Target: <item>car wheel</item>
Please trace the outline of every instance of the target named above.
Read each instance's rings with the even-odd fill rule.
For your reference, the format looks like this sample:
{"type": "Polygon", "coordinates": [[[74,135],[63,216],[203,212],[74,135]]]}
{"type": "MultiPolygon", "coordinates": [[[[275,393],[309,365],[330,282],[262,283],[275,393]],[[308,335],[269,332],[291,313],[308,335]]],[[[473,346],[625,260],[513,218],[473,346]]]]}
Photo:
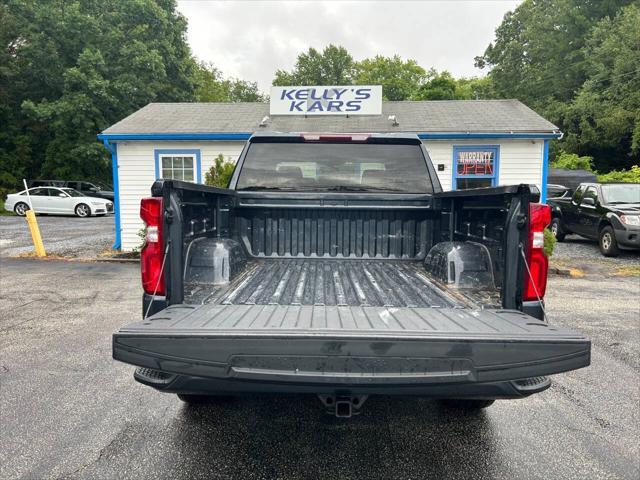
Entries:
{"type": "Polygon", "coordinates": [[[472,399],[445,399],[440,401],[441,404],[448,408],[455,409],[463,411],[472,412],[481,410],[486,408],[492,405],[496,401],[492,399],[488,400],[472,399]]]}
{"type": "Polygon", "coordinates": [[[77,216],[82,218],[90,216],[91,212],[89,206],[81,203],[82,204],[78,204],[75,208],[75,213],[77,216]]]}
{"type": "Polygon", "coordinates": [[[566,234],[563,230],[560,224],[560,220],[558,217],[554,217],[556,218],[553,218],[549,227],[551,232],[558,241],[560,242],[564,241],[566,234]]]}
{"type": "Polygon", "coordinates": [[[601,253],[605,256],[610,257],[614,257],[619,255],[619,250],[615,236],[614,230],[611,226],[607,225],[601,229],[599,236],[599,246],[601,253]]]}
{"type": "Polygon", "coordinates": [[[30,209],[28,205],[27,204],[23,202],[18,202],[14,207],[14,213],[19,216],[25,216],[27,211],[30,209]]]}

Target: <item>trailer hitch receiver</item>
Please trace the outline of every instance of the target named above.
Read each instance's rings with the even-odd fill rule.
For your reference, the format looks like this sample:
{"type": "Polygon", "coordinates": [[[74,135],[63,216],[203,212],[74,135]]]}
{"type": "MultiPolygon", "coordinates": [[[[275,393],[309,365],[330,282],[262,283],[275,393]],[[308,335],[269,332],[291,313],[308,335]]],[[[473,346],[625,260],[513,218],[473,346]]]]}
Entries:
{"type": "Polygon", "coordinates": [[[360,413],[360,409],[361,407],[368,397],[367,395],[358,395],[354,396],[348,395],[329,395],[319,394],[318,397],[325,407],[328,413],[334,415],[339,418],[349,418],[360,413]]]}

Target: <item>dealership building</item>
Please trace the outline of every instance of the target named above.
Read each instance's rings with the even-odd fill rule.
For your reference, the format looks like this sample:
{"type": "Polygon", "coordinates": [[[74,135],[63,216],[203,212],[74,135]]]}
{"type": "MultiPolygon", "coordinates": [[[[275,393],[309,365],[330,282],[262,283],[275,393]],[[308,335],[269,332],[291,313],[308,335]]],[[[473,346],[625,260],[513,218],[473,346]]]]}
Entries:
{"type": "Polygon", "coordinates": [[[140,199],[149,195],[151,183],[158,178],[173,178],[203,183],[206,173],[220,153],[228,160],[235,163],[249,137],[255,132],[414,133],[423,141],[433,163],[443,188],[447,190],[522,183],[537,184],[545,201],[549,141],[561,137],[558,128],[517,100],[429,101],[381,101],[381,92],[371,104],[355,111],[359,101],[345,102],[347,109],[340,109],[338,102],[320,100],[315,103],[303,96],[305,110],[300,110],[300,102],[290,99],[291,92],[271,91],[271,103],[151,103],[102,132],[98,137],[111,152],[113,172],[116,236],[114,248],[130,250],[140,245],[139,229],[143,226],[139,216],[140,199]],[[313,103],[330,107],[333,111],[313,109],[313,103]]]}

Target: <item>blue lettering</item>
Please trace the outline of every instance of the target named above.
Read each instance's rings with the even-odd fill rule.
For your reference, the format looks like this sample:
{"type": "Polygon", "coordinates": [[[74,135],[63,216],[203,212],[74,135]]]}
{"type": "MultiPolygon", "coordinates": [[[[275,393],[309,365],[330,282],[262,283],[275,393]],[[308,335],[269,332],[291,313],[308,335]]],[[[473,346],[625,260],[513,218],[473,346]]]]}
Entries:
{"type": "Polygon", "coordinates": [[[317,110],[322,111],[323,111],[323,107],[321,102],[319,101],[314,101],[307,109],[308,112],[313,112],[317,110]]]}
{"type": "Polygon", "coordinates": [[[306,100],[309,96],[309,91],[304,89],[302,90],[298,90],[295,95],[296,99],[301,100],[306,100]]]}
{"type": "Polygon", "coordinates": [[[348,112],[353,112],[358,111],[361,109],[361,105],[359,100],[352,100],[346,102],[346,109],[344,109],[348,112]]]}
{"type": "Polygon", "coordinates": [[[303,112],[302,105],[306,102],[302,101],[296,102],[297,101],[292,101],[290,105],[289,111],[296,111],[303,112]]]}
{"type": "Polygon", "coordinates": [[[327,104],[327,111],[329,112],[333,111],[340,112],[342,111],[341,108],[344,102],[336,100],[330,100],[327,104]]]}
{"type": "Polygon", "coordinates": [[[287,91],[286,89],[282,91],[281,96],[281,100],[283,100],[287,98],[291,100],[292,100],[295,98],[291,95],[297,90],[293,89],[289,91],[287,91]]]}
{"type": "Polygon", "coordinates": [[[340,90],[340,89],[335,88],[333,89],[336,95],[335,97],[336,99],[340,99],[340,98],[344,93],[348,91],[348,89],[344,89],[340,90]]]}
{"type": "Polygon", "coordinates": [[[360,88],[355,91],[355,98],[358,100],[363,100],[367,99],[371,97],[371,89],[369,88],[360,88]]]}
{"type": "Polygon", "coordinates": [[[310,94],[309,98],[313,100],[321,100],[322,98],[322,96],[317,95],[317,91],[316,89],[312,89],[310,92],[310,94]]]}

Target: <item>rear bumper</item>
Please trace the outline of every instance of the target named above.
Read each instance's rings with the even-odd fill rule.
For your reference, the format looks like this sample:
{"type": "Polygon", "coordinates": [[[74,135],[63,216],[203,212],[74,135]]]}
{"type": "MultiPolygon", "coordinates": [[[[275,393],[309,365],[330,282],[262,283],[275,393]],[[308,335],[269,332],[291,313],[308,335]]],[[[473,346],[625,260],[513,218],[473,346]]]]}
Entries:
{"type": "Polygon", "coordinates": [[[134,377],[137,381],[165,393],[172,393],[206,395],[225,395],[246,396],[259,394],[270,395],[285,394],[370,395],[417,396],[436,398],[511,399],[523,398],[545,390],[551,385],[551,381],[546,377],[514,381],[465,384],[417,385],[388,386],[378,385],[373,386],[361,385],[342,386],[338,389],[330,385],[313,385],[270,382],[269,383],[206,378],[188,375],[164,374],[160,372],[150,372],[140,368],[135,371],[134,377]]]}

